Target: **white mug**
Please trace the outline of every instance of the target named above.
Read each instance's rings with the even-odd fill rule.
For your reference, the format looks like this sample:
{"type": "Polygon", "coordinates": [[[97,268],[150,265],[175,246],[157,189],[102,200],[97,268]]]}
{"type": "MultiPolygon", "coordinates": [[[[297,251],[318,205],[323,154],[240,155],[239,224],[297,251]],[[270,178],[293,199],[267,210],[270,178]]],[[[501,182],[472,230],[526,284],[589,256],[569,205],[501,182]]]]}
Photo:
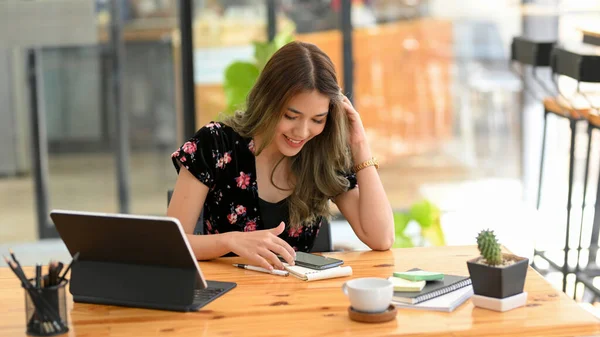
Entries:
{"type": "Polygon", "coordinates": [[[352,308],[357,311],[372,313],[384,312],[389,306],[392,300],[394,291],[393,285],[389,280],[382,278],[359,278],[348,281],[342,285],[342,290],[345,295],[349,297],[352,308]]]}

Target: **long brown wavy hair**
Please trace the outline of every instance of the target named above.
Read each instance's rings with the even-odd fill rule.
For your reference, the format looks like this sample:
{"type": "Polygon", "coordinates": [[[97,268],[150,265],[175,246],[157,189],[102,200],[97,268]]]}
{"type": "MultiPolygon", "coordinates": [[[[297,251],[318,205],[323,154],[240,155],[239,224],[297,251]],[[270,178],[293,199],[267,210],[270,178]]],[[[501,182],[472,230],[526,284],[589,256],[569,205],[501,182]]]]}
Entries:
{"type": "MultiPolygon", "coordinates": [[[[267,63],[247,98],[245,111],[239,111],[222,121],[230,126],[243,137],[250,138],[260,134],[263,140],[256,150],[255,155],[259,154],[273,139],[276,127],[285,112],[284,108],[292,97],[303,92],[316,91],[329,97],[330,101],[328,114],[323,132],[307,142],[298,154],[290,158],[294,184],[292,193],[288,199],[290,227],[295,228],[314,224],[319,216],[330,217],[329,198],[337,196],[348,188],[349,183],[342,173],[349,171],[351,164],[351,155],[348,145],[348,119],[342,103],[341,93],[332,61],[323,51],[313,44],[295,41],[285,45],[274,54],[267,63]]],[[[273,181],[274,168],[271,174],[271,182],[275,185],[273,181]]]]}

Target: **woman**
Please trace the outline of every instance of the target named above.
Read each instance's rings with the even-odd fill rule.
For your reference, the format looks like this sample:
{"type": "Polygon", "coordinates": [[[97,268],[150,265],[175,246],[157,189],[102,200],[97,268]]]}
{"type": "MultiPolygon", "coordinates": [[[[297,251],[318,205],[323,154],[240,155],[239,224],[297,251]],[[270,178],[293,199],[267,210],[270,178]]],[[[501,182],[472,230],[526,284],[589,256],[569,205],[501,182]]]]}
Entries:
{"type": "Polygon", "coordinates": [[[226,119],[222,123],[212,122],[202,128],[188,141],[172,154],[173,162],[179,174],[167,214],[180,220],[198,260],[217,258],[231,252],[248,259],[249,263],[269,269],[284,269],[276,254],[281,255],[286,262],[293,265],[296,250],[310,251],[323,219],[329,215],[329,199],[335,203],[361,241],[374,250],[388,250],[394,241],[393,218],[391,208],[376,170],[377,164],[372,157],[360,117],[347,98],[341,94],[332,62],[327,55],[314,45],[300,42],[292,42],[278,50],[268,62],[248,96],[246,110],[226,119]],[[193,235],[193,230],[203,208],[205,235],[193,235]]]}

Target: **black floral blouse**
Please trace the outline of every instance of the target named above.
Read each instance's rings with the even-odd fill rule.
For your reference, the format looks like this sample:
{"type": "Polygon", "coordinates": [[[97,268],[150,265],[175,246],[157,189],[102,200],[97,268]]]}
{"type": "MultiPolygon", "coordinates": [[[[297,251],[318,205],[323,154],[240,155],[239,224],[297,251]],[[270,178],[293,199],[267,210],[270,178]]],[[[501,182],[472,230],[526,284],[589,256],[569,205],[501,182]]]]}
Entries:
{"type": "MultiPolygon", "coordinates": [[[[262,218],[257,187],[254,148],[254,143],[252,139],[243,138],[230,127],[218,122],[211,122],[203,127],[171,155],[173,163],[178,173],[180,169],[178,161],[200,181],[210,188],[203,207],[204,234],[215,234],[233,231],[252,231],[265,229],[262,218]]],[[[319,219],[312,225],[306,225],[297,229],[289,228],[279,236],[291,245],[296,250],[309,252],[319,231],[323,219],[319,219]]],[[[350,189],[356,187],[356,178],[354,174],[344,176],[350,181],[350,189]]]]}

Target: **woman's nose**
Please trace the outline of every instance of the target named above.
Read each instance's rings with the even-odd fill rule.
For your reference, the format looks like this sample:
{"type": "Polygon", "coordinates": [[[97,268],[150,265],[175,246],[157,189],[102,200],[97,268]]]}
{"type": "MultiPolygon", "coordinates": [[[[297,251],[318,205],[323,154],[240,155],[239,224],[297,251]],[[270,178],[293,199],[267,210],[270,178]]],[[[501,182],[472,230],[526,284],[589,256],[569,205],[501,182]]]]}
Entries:
{"type": "Polygon", "coordinates": [[[294,132],[294,137],[295,137],[299,138],[296,140],[303,140],[309,137],[310,132],[308,124],[306,121],[302,121],[295,129],[294,132]]]}

